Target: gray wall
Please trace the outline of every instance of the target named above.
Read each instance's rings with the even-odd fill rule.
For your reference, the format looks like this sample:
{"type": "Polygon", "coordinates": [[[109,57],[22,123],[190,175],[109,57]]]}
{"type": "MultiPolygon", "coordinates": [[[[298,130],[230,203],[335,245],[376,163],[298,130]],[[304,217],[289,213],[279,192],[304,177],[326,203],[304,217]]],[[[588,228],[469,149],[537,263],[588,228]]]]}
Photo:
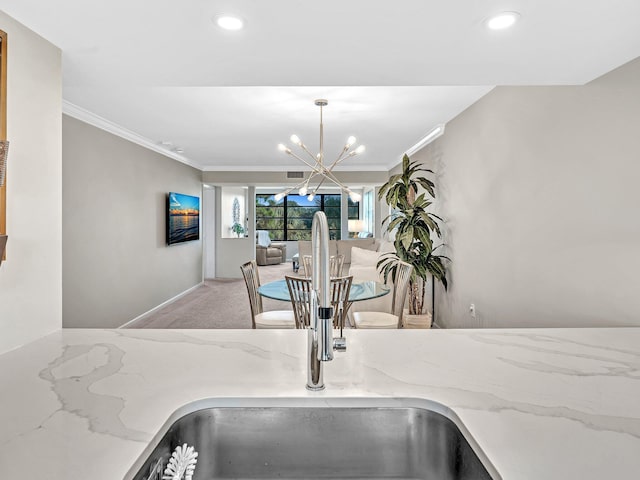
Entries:
{"type": "Polygon", "coordinates": [[[227,237],[227,232],[223,235],[223,218],[229,218],[229,211],[223,212],[222,210],[224,203],[221,196],[225,195],[224,188],[215,187],[216,196],[215,200],[216,208],[216,216],[215,220],[216,228],[216,251],[215,268],[216,278],[242,278],[240,266],[247,262],[255,259],[255,246],[256,242],[255,223],[255,187],[248,187],[247,192],[246,215],[249,219],[246,237],[234,238],[227,237]]]}
{"type": "Polygon", "coordinates": [[[446,220],[446,240],[453,263],[450,270],[451,287],[448,293],[437,291],[437,322],[449,327],[602,326],[640,325],[639,268],[640,264],[640,58],[582,87],[498,87],[448,124],[444,136],[413,156],[438,171],[439,212],[446,220]],[[469,313],[470,302],[476,305],[478,316],[474,320],[469,313]]]}
{"type": "Polygon", "coordinates": [[[7,173],[7,256],[0,269],[0,354],[60,329],[62,322],[61,292],[62,288],[61,166],[61,95],[62,81],[61,50],[10,17],[0,11],[0,28],[8,33],[7,98],[7,138],[10,142],[7,173]]]}
{"type": "Polygon", "coordinates": [[[215,188],[204,188],[202,198],[202,208],[201,212],[202,218],[201,222],[203,235],[202,239],[203,243],[203,274],[205,279],[215,278],[216,264],[216,227],[215,223],[216,215],[215,188]]]}
{"type": "Polygon", "coordinates": [[[201,197],[201,172],[73,118],[63,115],[62,131],[63,135],[63,219],[63,327],[117,327],[202,282],[202,240],[166,247],[166,193],[172,191],[201,197]]]}

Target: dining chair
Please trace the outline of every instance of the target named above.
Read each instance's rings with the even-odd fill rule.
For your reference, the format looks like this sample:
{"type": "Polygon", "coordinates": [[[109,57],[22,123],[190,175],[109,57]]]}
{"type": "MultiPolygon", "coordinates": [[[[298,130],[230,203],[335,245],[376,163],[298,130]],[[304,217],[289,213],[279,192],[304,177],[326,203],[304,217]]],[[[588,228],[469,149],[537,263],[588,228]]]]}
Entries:
{"type": "Polygon", "coordinates": [[[248,292],[251,310],[252,320],[252,329],[269,329],[296,328],[295,319],[293,311],[286,310],[268,311],[263,311],[262,297],[259,295],[258,290],[260,283],[257,262],[253,260],[244,264],[240,267],[245,281],[248,292]]]}
{"type": "MultiPolygon", "coordinates": [[[[296,324],[296,328],[306,328],[310,326],[312,289],[312,281],[308,278],[285,276],[291,299],[296,324]]],[[[349,294],[353,278],[352,276],[332,278],[330,281],[330,301],[334,311],[334,328],[344,328],[345,318],[349,308],[349,294]]]]}
{"type": "Polygon", "coordinates": [[[391,312],[368,311],[354,312],[351,314],[355,328],[367,329],[382,329],[403,328],[403,310],[407,295],[407,291],[413,268],[413,266],[405,262],[399,261],[395,279],[394,280],[391,312]]]}
{"type": "MultiPolygon", "coordinates": [[[[349,299],[350,290],[352,285],[353,277],[351,276],[344,277],[338,277],[330,279],[331,285],[331,303],[334,310],[334,328],[344,329],[345,325],[345,320],[350,306],[349,299]]],[[[340,257],[344,257],[343,255],[339,255],[340,257]]]]}
{"type": "MultiPolygon", "coordinates": [[[[329,274],[331,278],[337,277],[341,277],[344,260],[344,255],[340,254],[336,255],[330,256],[329,261],[329,274]]],[[[303,255],[303,260],[304,276],[310,278],[312,275],[312,255],[303,255]]]]}

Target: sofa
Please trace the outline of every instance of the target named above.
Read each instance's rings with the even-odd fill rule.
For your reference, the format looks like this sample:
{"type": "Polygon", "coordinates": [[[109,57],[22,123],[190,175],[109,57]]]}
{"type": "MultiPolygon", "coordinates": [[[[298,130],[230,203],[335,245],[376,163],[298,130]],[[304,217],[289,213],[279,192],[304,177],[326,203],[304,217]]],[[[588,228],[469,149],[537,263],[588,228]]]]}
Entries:
{"type": "Polygon", "coordinates": [[[286,261],[286,243],[280,242],[272,242],[267,231],[257,230],[256,257],[256,261],[259,266],[273,265],[282,263],[286,261]]]}
{"type": "MultiPolygon", "coordinates": [[[[340,240],[329,240],[329,255],[344,255],[343,273],[348,272],[351,262],[351,248],[356,247],[367,250],[377,251],[380,245],[380,241],[378,239],[369,237],[371,238],[359,238],[340,240]]],[[[298,241],[298,254],[300,259],[305,255],[311,255],[312,251],[311,245],[311,241],[298,241]]]]}
{"type": "MultiPolygon", "coordinates": [[[[384,282],[384,278],[377,269],[377,263],[385,254],[396,251],[392,242],[371,238],[357,238],[345,240],[329,240],[329,256],[340,254],[345,256],[342,272],[342,275],[352,275],[354,283],[373,281],[384,282]]],[[[354,302],[350,310],[353,312],[370,311],[391,312],[392,292],[382,297],[364,301],[354,302]]],[[[311,241],[298,241],[299,256],[311,255],[311,241]]]]}

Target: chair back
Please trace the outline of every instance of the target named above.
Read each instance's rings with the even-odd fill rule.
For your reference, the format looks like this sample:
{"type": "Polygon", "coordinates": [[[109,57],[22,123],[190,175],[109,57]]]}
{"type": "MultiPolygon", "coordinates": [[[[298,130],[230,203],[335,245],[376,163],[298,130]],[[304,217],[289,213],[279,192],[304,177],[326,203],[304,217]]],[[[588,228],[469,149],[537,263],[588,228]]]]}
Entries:
{"type": "Polygon", "coordinates": [[[351,285],[352,287],[353,276],[331,278],[331,303],[334,310],[334,328],[338,328],[343,329],[345,325],[345,319],[347,315],[349,307],[349,296],[351,285]]]}
{"type": "MultiPolygon", "coordinates": [[[[342,270],[345,256],[341,254],[337,255],[330,256],[329,261],[329,274],[331,278],[338,277],[342,276],[342,270]]],[[[310,278],[312,275],[312,255],[303,255],[302,260],[303,260],[304,276],[310,278]]]]}
{"type": "MultiPolygon", "coordinates": [[[[291,299],[296,324],[296,328],[308,328],[310,325],[311,313],[312,283],[310,279],[298,277],[285,276],[291,299]]],[[[330,297],[331,305],[334,310],[334,328],[344,328],[345,320],[349,304],[348,298],[353,278],[352,276],[333,278],[330,281],[331,288],[330,297]]]]}
{"type": "Polygon", "coordinates": [[[264,247],[268,247],[271,243],[269,232],[265,230],[256,230],[257,244],[264,247]]]}
{"type": "Polygon", "coordinates": [[[329,261],[329,265],[330,277],[342,277],[342,271],[344,263],[345,255],[341,254],[330,257],[329,261]]]}
{"type": "Polygon", "coordinates": [[[255,318],[258,314],[263,313],[262,297],[259,295],[258,290],[260,283],[257,264],[255,260],[253,260],[244,264],[240,268],[244,278],[248,293],[250,303],[252,320],[252,328],[256,328],[255,318]]]}
{"type": "Polygon", "coordinates": [[[311,278],[312,274],[312,256],[310,255],[303,255],[302,258],[302,263],[304,275],[307,278],[311,278]]]}
{"type": "Polygon", "coordinates": [[[298,329],[309,327],[311,315],[311,294],[312,296],[311,280],[307,278],[285,276],[286,282],[289,290],[291,303],[292,303],[296,327],[298,329]]]}
{"type": "Polygon", "coordinates": [[[392,314],[398,317],[398,328],[402,328],[403,324],[403,310],[407,295],[407,292],[413,269],[413,266],[403,261],[398,261],[398,267],[396,271],[396,275],[394,281],[394,289],[392,301],[392,314]]]}

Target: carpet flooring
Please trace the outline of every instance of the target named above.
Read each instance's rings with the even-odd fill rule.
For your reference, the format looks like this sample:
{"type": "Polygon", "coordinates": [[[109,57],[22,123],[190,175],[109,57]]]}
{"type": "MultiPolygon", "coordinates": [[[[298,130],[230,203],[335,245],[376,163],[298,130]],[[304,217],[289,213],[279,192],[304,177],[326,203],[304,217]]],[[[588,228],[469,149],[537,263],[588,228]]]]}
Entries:
{"type": "MultiPolygon", "coordinates": [[[[126,326],[125,328],[176,329],[251,329],[251,317],[249,300],[245,282],[241,279],[217,279],[205,280],[204,284],[188,294],[152,313],[126,326]]],[[[285,275],[293,275],[291,261],[283,264],[258,267],[261,284],[276,280],[283,279],[285,275]]],[[[265,311],[276,310],[291,310],[290,302],[284,302],[263,298],[263,306],[265,311]]]]}

